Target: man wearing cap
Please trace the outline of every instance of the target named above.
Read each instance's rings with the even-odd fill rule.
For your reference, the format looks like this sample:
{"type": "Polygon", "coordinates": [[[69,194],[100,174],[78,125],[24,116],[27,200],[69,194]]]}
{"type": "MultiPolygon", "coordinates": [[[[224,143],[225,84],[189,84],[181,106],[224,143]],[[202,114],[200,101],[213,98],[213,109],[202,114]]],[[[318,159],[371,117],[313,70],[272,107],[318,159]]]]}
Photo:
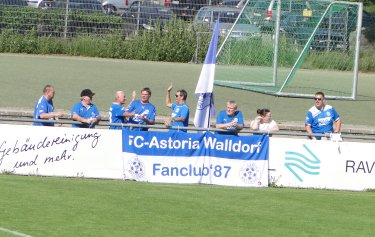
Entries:
{"type": "Polygon", "coordinates": [[[85,128],[94,128],[95,126],[101,119],[99,112],[97,108],[93,103],[92,105],[92,99],[95,94],[89,89],[84,89],[81,93],[81,101],[79,102],[74,105],[71,112],[73,120],[83,123],[81,124],[75,124],[71,125],[74,127],[85,128]]]}
{"type": "MultiPolygon", "coordinates": [[[[58,118],[62,116],[62,112],[54,112],[54,110],[53,99],[55,94],[55,90],[53,86],[49,85],[46,85],[43,90],[43,94],[38,101],[35,107],[34,112],[34,119],[43,119],[54,120],[58,120],[58,118]]],[[[54,123],[34,122],[33,125],[36,126],[54,126],[54,123]]]]}

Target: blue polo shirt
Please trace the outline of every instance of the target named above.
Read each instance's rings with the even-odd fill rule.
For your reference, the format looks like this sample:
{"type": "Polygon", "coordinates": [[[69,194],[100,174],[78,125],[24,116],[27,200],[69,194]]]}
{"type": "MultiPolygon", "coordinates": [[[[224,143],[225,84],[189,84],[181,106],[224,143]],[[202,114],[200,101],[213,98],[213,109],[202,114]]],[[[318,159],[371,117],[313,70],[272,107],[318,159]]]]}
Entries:
{"type": "MultiPolygon", "coordinates": [[[[152,121],[155,121],[156,111],[156,109],[154,105],[150,103],[144,104],[139,100],[134,100],[129,106],[127,110],[130,113],[134,111],[135,113],[134,117],[129,118],[129,123],[134,124],[147,125],[147,124],[144,120],[140,119],[140,116],[143,115],[148,119],[152,121]]],[[[133,127],[132,131],[133,130],[140,131],[146,131],[149,129],[147,128],[133,127]]]]}
{"type": "MultiPolygon", "coordinates": [[[[38,101],[36,105],[34,110],[34,114],[33,118],[36,119],[41,119],[40,116],[41,114],[46,113],[54,112],[53,100],[47,100],[43,95],[38,101]]],[[[38,122],[34,122],[33,125],[36,126],[54,126],[54,123],[48,123],[38,122]]],[[[49,120],[54,120],[54,118],[50,118],[49,120]]]]}
{"type": "MultiPolygon", "coordinates": [[[[99,112],[97,108],[94,104],[89,104],[91,105],[87,108],[83,105],[82,100],[74,105],[71,112],[72,116],[75,114],[79,115],[81,117],[86,119],[90,118],[94,118],[99,116],[99,112]]],[[[83,124],[73,124],[72,127],[85,128],[89,128],[90,126],[90,124],[85,124],[81,123],[83,124]]],[[[96,127],[91,125],[91,128],[96,127]]]]}
{"type": "MultiPolygon", "coordinates": [[[[126,111],[124,106],[116,103],[113,103],[110,108],[109,111],[109,122],[112,123],[120,123],[118,124],[126,123],[127,121],[125,116],[124,115],[125,111],[126,111]]],[[[122,129],[122,126],[110,126],[109,129],[122,129]]]]}
{"type": "MultiPolygon", "coordinates": [[[[334,122],[339,120],[340,118],[339,114],[336,111],[333,107],[329,105],[326,105],[320,110],[314,106],[309,109],[305,120],[305,125],[310,125],[313,133],[330,133],[334,132],[333,126],[334,122]]],[[[316,138],[319,139],[319,137],[316,138]]]]}
{"type": "MultiPolygon", "coordinates": [[[[241,125],[244,126],[244,123],[242,113],[241,111],[237,111],[231,116],[228,115],[225,109],[224,111],[220,111],[216,119],[216,124],[224,124],[234,121],[232,120],[237,120],[236,122],[241,125]]],[[[224,129],[228,130],[232,132],[216,132],[219,134],[231,134],[231,135],[239,133],[235,127],[230,126],[224,129]]]]}
{"type": "MultiPolygon", "coordinates": [[[[172,104],[171,109],[172,107],[172,113],[171,117],[174,118],[184,117],[184,121],[176,121],[171,123],[170,125],[173,126],[188,127],[189,121],[189,107],[184,103],[182,104],[172,104]]],[[[187,131],[185,130],[180,130],[185,132],[187,131]]]]}

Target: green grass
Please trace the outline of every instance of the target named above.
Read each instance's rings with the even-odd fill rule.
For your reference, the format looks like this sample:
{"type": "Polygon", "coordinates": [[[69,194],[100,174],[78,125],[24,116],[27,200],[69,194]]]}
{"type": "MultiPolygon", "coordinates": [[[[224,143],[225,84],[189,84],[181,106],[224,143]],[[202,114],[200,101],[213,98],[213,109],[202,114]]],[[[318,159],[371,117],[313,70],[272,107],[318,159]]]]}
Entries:
{"type": "MultiPolygon", "coordinates": [[[[165,97],[166,89],[172,80],[176,89],[185,88],[189,93],[187,102],[191,109],[191,120],[195,112],[196,101],[193,94],[203,65],[121,60],[93,58],[32,55],[18,54],[0,54],[1,71],[0,76],[0,91],[1,97],[0,108],[17,108],[21,111],[32,111],[37,99],[42,95],[41,91],[45,84],[52,84],[56,87],[55,108],[64,110],[68,112],[79,99],[80,91],[85,88],[89,88],[96,92],[94,102],[102,113],[106,114],[114,98],[115,91],[124,90],[130,99],[130,92],[135,89],[138,93],[142,87],[150,87],[153,91],[151,100],[157,108],[157,115],[170,115],[170,109],[165,106],[165,97]]],[[[217,111],[224,109],[227,100],[235,99],[244,115],[245,120],[250,120],[255,117],[257,108],[267,107],[271,109],[275,121],[300,121],[302,126],[307,110],[314,104],[311,99],[288,98],[278,97],[248,91],[214,86],[215,106],[217,111]]],[[[375,100],[374,92],[375,88],[375,74],[367,73],[361,73],[359,77],[357,101],[327,101],[337,109],[342,118],[344,126],[348,124],[361,125],[374,125],[375,115],[371,109],[375,100]]],[[[332,71],[316,70],[300,70],[301,76],[317,73],[328,80],[334,80],[340,77],[343,72],[332,73],[332,71]]]]}
{"type": "Polygon", "coordinates": [[[373,222],[375,215],[374,192],[355,192],[302,189],[270,188],[265,189],[224,187],[219,186],[155,184],[129,181],[64,178],[0,175],[0,205],[2,209],[0,213],[1,227],[34,236],[193,236],[330,236],[373,236],[375,229],[373,222]]]}

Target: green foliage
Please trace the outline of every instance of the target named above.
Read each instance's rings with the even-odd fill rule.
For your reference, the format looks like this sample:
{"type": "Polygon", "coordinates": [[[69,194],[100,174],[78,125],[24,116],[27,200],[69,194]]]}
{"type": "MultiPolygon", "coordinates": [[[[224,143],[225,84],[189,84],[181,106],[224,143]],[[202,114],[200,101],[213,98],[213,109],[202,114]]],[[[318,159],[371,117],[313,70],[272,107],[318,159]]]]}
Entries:
{"type": "Polygon", "coordinates": [[[47,11],[42,9],[26,8],[10,7],[0,6],[0,30],[9,29],[22,34],[35,30],[35,33],[39,36],[69,37],[73,37],[77,35],[82,35],[93,34],[98,35],[111,33],[121,31],[122,23],[122,17],[106,15],[99,13],[90,13],[78,11],[70,11],[66,18],[65,10],[55,9],[50,9],[47,11]]]}
{"type": "Polygon", "coordinates": [[[352,50],[345,53],[344,53],[340,51],[336,51],[334,52],[330,51],[316,52],[312,51],[306,58],[303,65],[303,68],[308,68],[313,69],[311,68],[320,69],[328,69],[344,71],[348,71],[353,70],[353,64],[352,60],[346,60],[346,59],[355,57],[354,56],[352,50]],[[332,62],[337,62],[335,63],[332,62]]]}
{"type": "Polygon", "coordinates": [[[366,72],[374,72],[375,70],[375,55],[373,51],[362,51],[360,54],[360,70],[366,72]]]}
{"type": "MultiPolygon", "coordinates": [[[[195,54],[197,62],[203,62],[212,35],[209,29],[202,27],[197,27],[193,29],[189,23],[178,19],[174,19],[163,24],[157,23],[152,30],[141,30],[124,35],[122,18],[117,16],[111,16],[98,13],[90,13],[75,11],[69,12],[68,23],[65,27],[65,16],[62,10],[50,10],[46,11],[41,9],[25,8],[0,7],[0,52],[40,54],[62,54],[82,56],[132,59],[154,61],[183,62],[190,62],[195,54]]],[[[220,61],[227,64],[267,66],[272,65],[274,55],[273,50],[273,38],[252,38],[245,40],[231,40],[223,50],[229,50],[220,61]]],[[[352,65],[339,64],[333,68],[329,67],[332,61],[340,61],[340,53],[331,52],[327,53],[311,52],[306,59],[302,66],[306,68],[313,68],[343,70],[352,70],[352,65]]],[[[279,45],[279,67],[291,67],[298,55],[298,50],[294,44],[282,36],[279,45]]],[[[360,71],[375,71],[374,54],[366,51],[361,53],[360,71]]],[[[370,28],[363,33],[372,40],[375,31],[370,28]]]]}

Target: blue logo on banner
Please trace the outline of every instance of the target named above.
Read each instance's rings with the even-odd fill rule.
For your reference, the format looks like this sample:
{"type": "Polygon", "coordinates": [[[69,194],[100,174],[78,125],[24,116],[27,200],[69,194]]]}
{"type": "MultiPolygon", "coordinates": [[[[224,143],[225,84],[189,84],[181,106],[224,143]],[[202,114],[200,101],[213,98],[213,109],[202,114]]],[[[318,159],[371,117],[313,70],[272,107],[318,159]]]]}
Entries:
{"type": "Polygon", "coordinates": [[[157,156],[183,156],[187,157],[196,156],[207,156],[230,159],[253,160],[268,160],[269,141],[269,137],[265,135],[243,136],[219,135],[208,132],[204,133],[184,133],[175,131],[171,132],[155,132],[135,131],[123,129],[123,152],[134,153],[138,155],[157,156]]]}
{"type": "Polygon", "coordinates": [[[309,158],[303,154],[296,152],[288,151],[286,152],[285,161],[286,159],[285,165],[288,170],[301,182],[303,182],[303,180],[300,175],[297,174],[296,170],[299,170],[309,175],[317,175],[319,174],[320,164],[321,163],[318,157],[308,148],[306,144],[302,145],[311,157],[309,158]]]}
{"type": "Polygon", "coordinates": [[[131,178],[136,180],[140,180],[144,178],[145,174],[145,167],[142,161],[140,161],[137,157],[133,157],[135,158],[130,159],[128,163],[128,171],[131,175],[132,176],[131,178]]]}
{"type": "Polygon", "coordinates": [[[258,167],[253,163],[248,163],[240,169],[240,177],[243,182],[249,184],[253,184],[260,180],[260,175],[261,173],[258,167]]]}

